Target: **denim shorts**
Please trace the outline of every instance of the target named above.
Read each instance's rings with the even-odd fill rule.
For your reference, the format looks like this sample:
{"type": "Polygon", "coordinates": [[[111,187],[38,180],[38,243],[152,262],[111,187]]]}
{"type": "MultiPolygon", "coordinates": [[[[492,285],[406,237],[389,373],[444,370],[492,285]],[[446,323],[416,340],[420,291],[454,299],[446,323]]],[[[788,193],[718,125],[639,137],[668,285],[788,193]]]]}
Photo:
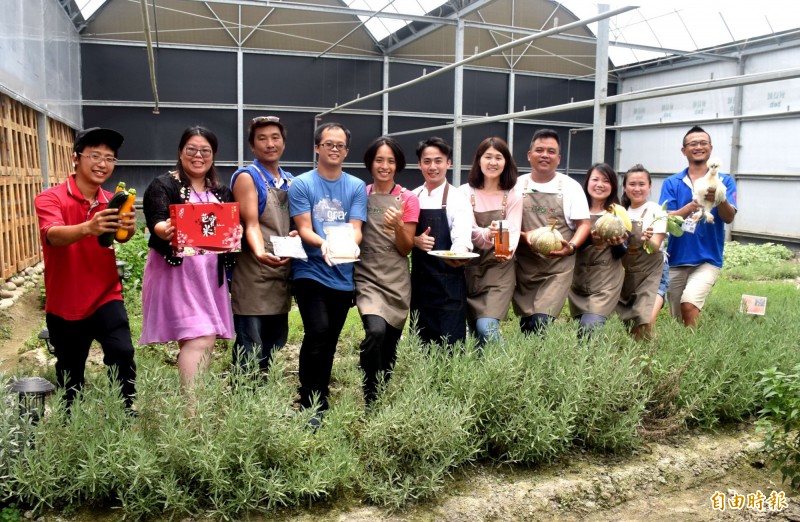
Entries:
{"type": "Polygon", "coordinates": [[[669,280],[670,282],[669,273],[669,265],[666,259],[664,260],[663,267],[662,276],[659,284],[658,291],[658,295],[664,299],[669,288],[669,280]]]}

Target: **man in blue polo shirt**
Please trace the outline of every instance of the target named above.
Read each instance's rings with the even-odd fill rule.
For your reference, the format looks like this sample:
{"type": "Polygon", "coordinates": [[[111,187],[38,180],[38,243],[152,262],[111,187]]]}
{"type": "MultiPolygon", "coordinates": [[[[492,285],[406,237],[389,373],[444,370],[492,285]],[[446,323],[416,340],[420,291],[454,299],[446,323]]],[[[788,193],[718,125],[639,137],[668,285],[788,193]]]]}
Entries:
{"type": "MultiPolygon", "coordinates": [[[[707,164],[713,148],[709,133],[696,125],[685,134],[681,151],[688,161],[688,168],[666,179],[662,187],[660,201],[667,204],[668,214],[680,216],[687,220],[683,227],[685,232],[681,237],[670,237],[668,248],[670,271],[670,283],[668,298],[672,315],[682,320],[686,326],[695,326],[706,299],[717,279],[722,266],[725,237],[725,224],[732,223],[736,214],[736,183],[730,175],[719,174],[720,181],[725,185],[727,199],[712,209],[713,223],[704,220],[696,222],[689,217],[703,207],[694,199],[693,190],[694,183],[708,172],[707,164]]],[[[711,189],[704,199],[714,202],[715,196],[711,189]]]]}
{"type": "Polygon", "coordinates": [[[65,399],[68,408],[83,385],[85,365],[92,340],[100,341],[104,354],[104,362],[115,371],[126,406],[131,406],[135,392],[136,368],[128,318],[123,302],[121,285],[116,266],[114,248],[100,246],[97,236],[122,228],[129,231],[129,239],[135,232],[135,213],[106,208],[112,193],[102,189],[100,185],[111,176],[117,161],[117,152],[123,141],[122,135],[111,129],[91,128],[77,133],[72,158],[75,171],[66,181],[37,195],[35,203],[44,255],[46,302],[46,322],[55,352],[58,385],[65,388],[65,399]]]}

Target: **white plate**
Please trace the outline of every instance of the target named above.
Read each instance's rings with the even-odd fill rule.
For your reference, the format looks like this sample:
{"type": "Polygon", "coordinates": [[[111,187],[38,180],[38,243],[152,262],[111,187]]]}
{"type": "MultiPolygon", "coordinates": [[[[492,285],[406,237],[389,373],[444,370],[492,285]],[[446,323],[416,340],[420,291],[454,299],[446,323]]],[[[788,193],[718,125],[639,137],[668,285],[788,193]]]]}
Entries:
{"type": "Polygon", "coordinates": [[[428,254],[441,258],[445,259],[462,260],[475,258],[479,257],[479,253],[467,252],[466,253],[460,252],[455,252],[444,250],[434,250],[428,252],[428,254]]]}
{"type": "Polygon", "coordinates": [[[359,258],[347,258],[333,257],[329,257],[329,261],[331,262],[331,265],[337,265],[351,263],[359,262],[359,258]]]}

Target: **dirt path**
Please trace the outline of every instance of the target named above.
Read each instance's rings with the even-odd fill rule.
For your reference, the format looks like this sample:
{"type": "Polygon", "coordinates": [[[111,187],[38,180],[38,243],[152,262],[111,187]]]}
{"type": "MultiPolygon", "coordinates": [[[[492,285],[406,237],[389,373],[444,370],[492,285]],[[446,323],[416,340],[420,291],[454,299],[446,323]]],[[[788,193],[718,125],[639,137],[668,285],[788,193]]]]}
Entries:
{"type": "Polygon", "coordinates": [[[38,286],[30,289],[15,302],[13,306],[0,312],[0,372],[10,373],[18,366],[20,350],[31,336],[36,336],[43,326],[44,320],[44,313],[39,303],[39,297],[38,286]]]}
{"type": "Polygon", "coordinates": [[[751,426],[744,426],[740,429],[718,434],[694,433],[669,442],[647,444],[637,455],[614,458],[575,453],[550,466],[539,468],[501,468],[477,466],[458,473],[454,480],[436,500],[413,505],[403,512],[389,513],[379,508],[354,505],[320,508],[268,518],[288,522],[310,522],[314,520],[336,520],[352,522],[444,521],[448,522],[495,521],[642,521],[672,522],[726,520],[800,520],[800,498],[791,496],[780,483],[780,477],[765,470],[757,450],[761,442],[751,426]],[[725,494],[728,501],[734,494],[749,495],[758,491],[768,496],[773,492],[786,491],[789,507],[780,511],[749,509],[714,510],[711,498],[717,492],[725,494]]]}

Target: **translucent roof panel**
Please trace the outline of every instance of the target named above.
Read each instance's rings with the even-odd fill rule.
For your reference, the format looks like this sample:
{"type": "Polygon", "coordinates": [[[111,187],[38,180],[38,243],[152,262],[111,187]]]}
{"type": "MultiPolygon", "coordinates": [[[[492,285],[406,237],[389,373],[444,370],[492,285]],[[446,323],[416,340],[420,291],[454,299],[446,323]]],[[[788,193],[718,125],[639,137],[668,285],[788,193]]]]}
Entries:
{"type": "Polygon", "coordinates": [[[84,19],[84,20],[88,20],[100,7],[109,0],[76,0],[76,4],[80,11],[84,19]]]}
{"type": "MultiPolygon", "coordinates": [[[[666,2],[662,0],[643,0],[638,2],[639,8],[611,18],[609,24],[609,39],[612,44],[609,50],[609,57],[614,65],[618,67],[675,54],[669,51],[693,52],[723,45],[736,41],[753,40],[787,30],[800,28],[800,9],[796,9],[796,0],[762,0],[755,2],[736,0],[717,0],[697,1],[677,0],[666,2]],[[612,45],[616,42],[664,49],[668,52],[658,52],[612,45]]],[[[632,4],[628,2],[592,2],[584,0],[565,0],[560,3],[581,19],[598,14],[598,4],[606,4],[612,9],[632,4]]],[[[597,35],[597,23],[588,26],[597,35]]]]}
{"type": "Polygon", "coordinates": [[[381,18],[379,13],[388,12],[402,14],[423,15],[431,12],[447,2],[447,0],[344,0],[348,6],[355,9],[370,10],[376,13],[372,18],[360,16],[359,17],[376,41],[380,41],[409,24],[409,22],[393,18],[381,18]]]}

